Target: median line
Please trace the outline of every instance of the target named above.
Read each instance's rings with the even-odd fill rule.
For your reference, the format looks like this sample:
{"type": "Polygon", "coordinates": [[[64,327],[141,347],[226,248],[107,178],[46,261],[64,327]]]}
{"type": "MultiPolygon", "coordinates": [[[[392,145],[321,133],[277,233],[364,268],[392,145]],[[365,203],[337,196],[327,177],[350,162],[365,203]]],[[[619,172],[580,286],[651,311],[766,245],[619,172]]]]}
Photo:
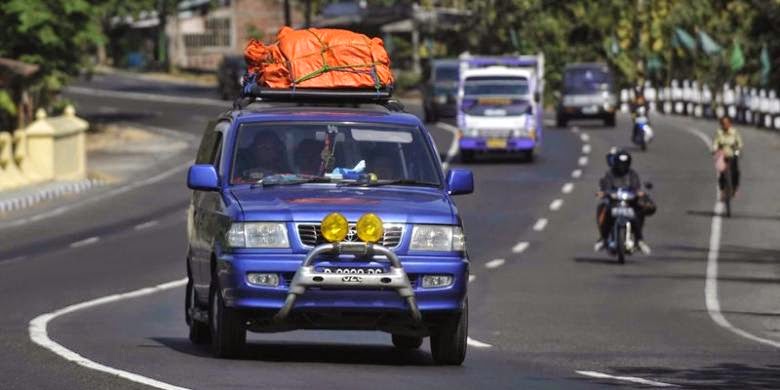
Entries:
{"type": "Polygon", "coordinates": [[[494,259],[490,261],[488,261],[485,265],[485,267],[489,269],[494,269],[499,267],[505,264],[505,259],[494,259]]]}
{"type": "Polygon", "coordinates": [[[538,219],[533,227],[533,230],[537,231],[541,231],[544,230],[548,223],[548,220],[545,218],[542,218],[538,219]]]}
{"type": "Polygon", "coordinates": [[[581,166],[586,166],[588,163],[588,157],[586,156],[581,156],[578,160],[578,165],[581,166]]]}
{"type": "Polygon", "coordinates": [[[492,345],[487,343],[482,342],[471,338],[472,337],[467,337],[467,344],[470,346],[478,348],[488,348],[492,347],[492,345]]]}
{"type": "Polygon", "coordinates": [[[568,182],[562,187],[561,192],[565,194],[568,194],[572,192],[574,187],[574,184],[570,182],[568,182]]]}
{"type": "Polygon", "coordinates": [[[575,169],[577,170],[573,170],[571,176],[576,179],[576,178],[580,178],[582,174],[582,170],[580,169],[575,169]]]}
{"type": "Polygon", "coordinates": [[[95,236],[78,241],[74,242],[69,245],[70,248],[77,248],[86,246],[91,245],[97,243],[100,239],[99,237],[95,236]]]}
{"type": "Polygon", "coordinates": [[[458,128],[449,124],[442,122],[438,122],[434,125],[446,131],[451,133],[453,137],[452,141],[446,155],[445,159],[442,163],[442,169],[446,171],[448,169],[449,165],[454,158],[457,154],[458,150],[458,128]]]}
{"type": "Polygon", "coordinates": [[[518,254],[524,252],[529,246],[529,242],[518,242],[512,249],[512,253],[518,254]]]}
{"type": "Polygon", "coordinates": [[[593,371],[581,371],[579,370],[575,373],[585,376],[601,379],[609,379],[619,381],[627,382],[644,385],[658,387],[679,387],[678,385],[662,382],[641,378],[637,377],[625,376],[616,376],[599,372],[593,371]]]}
{"type": "Polygon", "coordinates": [[[561,208],[563,204],[563,200],[561,199],[554,199],[549,206],[549,209],[552,211],[557,211],[561,208]]]}
{"type": "Polygon", "coordinates": [[[159,221],[155,220],[152,220],[147,222],[139,224],[133,227],[137,231],[147,229],[155,226],[159,224],[159,221]]]}

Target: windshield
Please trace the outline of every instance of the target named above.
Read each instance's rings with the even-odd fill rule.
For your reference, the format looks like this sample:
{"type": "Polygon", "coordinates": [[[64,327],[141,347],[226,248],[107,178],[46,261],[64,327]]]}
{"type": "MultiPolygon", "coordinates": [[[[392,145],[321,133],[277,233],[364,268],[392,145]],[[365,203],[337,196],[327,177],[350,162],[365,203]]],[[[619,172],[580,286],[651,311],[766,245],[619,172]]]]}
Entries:
{"type": "Polygon", "coordinates": [[[437,82],[450,82],[457,81],[459,77],[459,71],[457,66],[436,66],[435,69],[435,73],[434,80],[437,82]]]}
{"type": "Polygon", "coordinates": [[[564,91],[570,93],[582,93],[580,94],[592,93],[609,90],[612,83],[612,78],[609,72],[595,68],[586,68],[582,69],[571,69],[566,71],[564,78],[564,91]]]}
{"type": "Polygon", "coordinates": [[[528,95],[529,91],[528,80],[523,77],[495,76],[474,76],[466,79],[464,83],[464,94],[467,96],[490,95],[500,95],[504,96],[509,95],[528,95]]]}
{"type": "Polygon", "coordinates": [[[354,123],[330,123],[286,122],[282,123],[253,123],[241,125],[238,132],[231,172],[231,184],[270,182],[274,184],[295,184],[314,181],[339,181],[371,176],[374,181],[417,183],[439,186],[440,182],[437,167],[438,162],[425,141],[419,128],[409,126],[354,123]]]}

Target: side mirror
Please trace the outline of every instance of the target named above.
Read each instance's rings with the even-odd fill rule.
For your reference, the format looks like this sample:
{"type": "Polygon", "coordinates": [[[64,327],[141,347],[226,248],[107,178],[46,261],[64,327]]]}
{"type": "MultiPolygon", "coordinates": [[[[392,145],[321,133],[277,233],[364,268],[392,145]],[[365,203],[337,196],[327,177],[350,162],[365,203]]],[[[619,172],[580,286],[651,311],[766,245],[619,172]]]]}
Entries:
{"type": "Polygon", "coordinates": [[[645,188],[649,190],[652,190],[653,188],[653,183],[648,181],[648,182],[645,183],[645,188]]]}
{"type": "Polygon", "coordinates": [[[187,185],[191,190],[208,191],[215,191],[219,189],[219,181],[215,166],[208,164],[197,164],[190,167],[188,171],[187,181],[187,185]]]}
{"type": "Polygon", "coordinates": [[[446,180],[447,182],[447,190],[450,195],[470,194],[474,191],[473,174],[470,170],[462,169],[453,169],[448,171],[446,180]]]}

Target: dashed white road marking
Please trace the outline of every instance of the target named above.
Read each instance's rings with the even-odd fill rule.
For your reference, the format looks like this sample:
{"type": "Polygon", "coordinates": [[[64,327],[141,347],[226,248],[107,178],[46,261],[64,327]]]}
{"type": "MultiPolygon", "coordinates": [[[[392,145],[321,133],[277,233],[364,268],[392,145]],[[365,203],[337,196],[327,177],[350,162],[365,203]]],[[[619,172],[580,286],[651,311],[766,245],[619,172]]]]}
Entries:
{"type": "Polygon", "coordinates": [[[547,225],[548,221],[546,218],[542,218],[538,219],[533,227],[533,230],[537,231],[541,231],[544,230],[547,225]]]}
{"type": "Polygon", "coordinates": [[[453,158],[457,155],[458,149],[458,128],[449,124],[442,122],[438,122],[434,125],[451,133],[453,137],[449,148],[446,155],[445,159],[442,163],[442,169],[446,171],[448,168],[453,158]]]}
{"type": "Polygon", "coordinates": [[[551,211],[555,211],[559,210],[562,206],[563,204],[563,200],[561,199],[555,199],[550,203],[549,208],[551,211]]]}
{"type": "Polygon", "coordinates": [[[584,144],[581,150],[583,154],[590,154],[591,152],[591,148],[590,144],[584,144]]]}
{"type": "Polygon", "coordinates": [[[573,171],[572,172],[572,178],[580,178],[582,174],[582,170],[581,169],[577,169],[573,171]]]}
{"type": "Polygon", "coordinates": [[[499,267],[505,264],[505,259],[494,259],[490,261],[488,261],[485,265],[485,267],[489,269],[494,269],[499,267]]]}
{"type": "MultiPolygon", "coordinates": [[[[705,301],[708,313],[712,320],[718,325],[744,338],[780,349],[780,342],[760,337],[736,327],[728,321],[722,313],[718,296],[718,261],[722,230],[722,214],[724,210],[724,204],[718,200],[718,193],[716,189],[716,200],[713,217],[711,223],[711,228],[708,254],[707,259],[705,290],[705,301]]],[[[683,127],[682,129],[699,138],[709,150],[709,148],[712,142],[709,136],[702,131],[696,128],[683,127]]]]}
{"type": "Polygon", "coordinates": [[[70,248],[77,248],[86,246],[91,245],[97,243],[100,239],[99,237],[95,236],[78,241],[74,242],[69,245],[70,248]]]}
{"type": "Polygon", "coordinates": [[[29,337],[35,343],[49,350],[63,358],[89,369],[102,372],[123,378],[133,382],[164,390],[189,390],[186,388],[174,385],[141,375],[107,366],[84,357],[60,344],[50,338],[47,331],[48,323],[60,316],[81,310],[126,299],[141,297],[170,289],[185,286],[187,278],[170,282],[125,293],[111,295],[72,305],[63,308],[52,312],[39,315],[29,322],[29,337]]]}
{"type": "Polygon", "coordinates": [[[586,156],[581,156],[578,160],[578,165],[581,166],[586,166],[588,163],[588,157],[586,156]]]}
{"type": "Polygon", "coordinates": [[[473,282],[476,278],[476,275],[472,275],[474,274],[470,275],[469,276],[468,281],[469,283],[473,282]]]}
{"type": "Polygon", "coordinates": [[[581,133],[583,134],[580,134],[580,138],[582,142],[589,142],[590,139],[589,134],[585,133],[581,133]]]}
{"type": "Polygon", "coordinates": [[[599,372],[593,371],[579,371],[579,370],[575,373],[586,376],[602,379],[608,379],[639,384],[657,387],[679,387],[678,385],[635,377],[625,376],[615,376],[599,372]]]}
{"type": "Polygon", "coordinates": [[[512,252],[518,254],[523,252],[529,247],[529,243],[527,242],[519,242],[512,248],[512,252]]]}
{"type": "Polygon", "coordinates": [[[493,345],[486,343],[467,337],[467,344],[470,346],[478,348],[489,348],[493,345]]]}
{"type": "Polygon", "coordinates": [[[574,188],[574,184],[570,182],[568,182],[562,187],[561,192],[565,194],[568,194],[572,192],[574,188]]]}
{"type": "Polygon", "coordinates": [[[139,224],[135,226],[134,225],[134,230],[138,231],[153,227],[159,224],[159,221],[155,220],[152,220],[147,222],[139,224]]]}

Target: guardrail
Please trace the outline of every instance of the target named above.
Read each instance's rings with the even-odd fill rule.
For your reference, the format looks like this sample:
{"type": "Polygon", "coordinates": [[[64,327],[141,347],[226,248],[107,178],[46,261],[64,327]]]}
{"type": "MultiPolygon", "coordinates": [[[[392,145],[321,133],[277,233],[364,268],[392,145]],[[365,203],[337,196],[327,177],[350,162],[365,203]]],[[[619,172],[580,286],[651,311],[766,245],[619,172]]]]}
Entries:
{"type": "MultiPolygon", "coordinates": [[[[715,119],[726,114],[733,118],[735,122],[775,130],[780,130],[780,97],[775,90],[726,85],[716,90],[712,90],[708,85],[688,80],[680,82],[673,79],[670,85],[657,87],[647,83],[644,89],[644,96],[649,105],[651,112],[715,119]]],[[[630,89],[620,90],[621,110],[627,112],[629,107],[629,103],[634,97],[634,91],[630,89]]]]}
{"type": "Polygon", "coordinates": [[[80,180],[86,177],[86,132],[88,123],[75,115],[75,109],[71,106],[67,106],[62,116],[48,117],[42,108],[37,111],[35,120],[27,127],[13,132],[0,132],[0,191],[18,188],[53,180],[80,180]]]}

